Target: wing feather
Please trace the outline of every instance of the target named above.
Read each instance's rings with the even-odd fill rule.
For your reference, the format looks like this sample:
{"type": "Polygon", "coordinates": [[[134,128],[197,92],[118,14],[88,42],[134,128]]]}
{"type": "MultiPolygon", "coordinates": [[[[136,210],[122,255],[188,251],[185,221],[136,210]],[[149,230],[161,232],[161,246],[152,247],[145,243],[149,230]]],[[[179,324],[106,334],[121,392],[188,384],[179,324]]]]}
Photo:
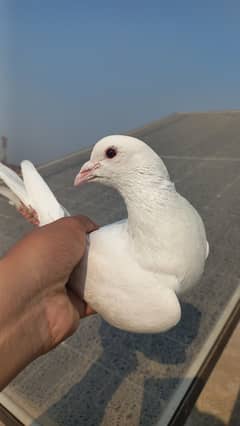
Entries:
{"type": "Polygon", "coordinates": [[[65,210],[59,203],[47,184],[38,172],[34,165],[29,161],[26,160],[21,163],[21,168],[25,187],[30,200],[30,204],[32,207],[38,214],[41,226],[42,225],[49,223],[67,215],[65,210]]]}
{"type": "Polygon", "coordinates": [[[29,205],[29,198],[23,182],[22,180],[13,170],[1,163],[0,164],[0,177],[8,187],[20,200],[23,204],[28,205],[29,205]]]}

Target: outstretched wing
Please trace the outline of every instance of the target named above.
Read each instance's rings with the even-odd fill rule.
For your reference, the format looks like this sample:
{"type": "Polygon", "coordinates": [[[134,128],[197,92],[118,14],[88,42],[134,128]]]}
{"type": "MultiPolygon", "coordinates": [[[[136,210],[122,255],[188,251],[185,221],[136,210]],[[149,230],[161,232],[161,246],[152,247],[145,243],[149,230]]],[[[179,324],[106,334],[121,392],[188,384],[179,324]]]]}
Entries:
{"type": "Polygon", "coordinates": [[[52,192],[44,180],[40,175],[34,166],[30,161],[25,160],[21,163],[21,167],[23,178],[24,183],[30,202],[30,204],[37,213],[40,221],[40,225],[46,224],[68,215],[68,212],[61,206],[52,192]]]}
{"type": "MultiPolygon", "coordinates": [[[[30,201],[26,190],[24,184],[22,180],[13,170],[1,163],[0,164],[0,177],[7,186],[24,205],[28,206],[30,201]]],[[[2,195],[7,196],[8,199],[9,191],[8,194],[3,190],[4,191],[1,191],[2,195]]]]}
{"type": "Polygon", "coordinates": [[[4,165],[0,163],[0,195],[1,195],[8,199],[9,203],[10,204],[16,207],[17,210],[21,213],[24,218],[34,225],[39,225],[40,223],[39,218],[37,213],[30,204],[30,200],[25,188],[24,184],[20,177],[11,169],[4,165]]]}
{"type": "Polygon", "coordinates": [[[14,205],[18,210],[21,205],[21,202],[19,198],[12,192],[12,190],[7,187],[3,184],[0,183],[0,195],[1,195],[8,199],[9,203],[9,204],[14,205]]]}

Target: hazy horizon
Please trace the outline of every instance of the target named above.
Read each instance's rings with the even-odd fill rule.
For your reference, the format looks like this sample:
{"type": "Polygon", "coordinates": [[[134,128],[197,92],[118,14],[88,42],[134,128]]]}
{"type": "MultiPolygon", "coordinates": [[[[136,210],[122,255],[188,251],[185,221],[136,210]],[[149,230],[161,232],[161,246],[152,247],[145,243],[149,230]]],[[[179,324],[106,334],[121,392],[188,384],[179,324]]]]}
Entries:
{"type": "Polygon", "coordinates": [[[0,55],[1,59],[0,76],[1,93],[0,106],[0,135],[6,135],[9,140],[9,161],[18,162],[25,157],[39,163],[57,158],[93,144],[104,135],[124,132],[146,124],[174,112],[240,109],[240,64],[239,51],[240,27],[240,4],[232,2],[227,5],[224,1],[203,2],[195,6],[189,1],[167,3],[159,1],[141,2],[124,0],[119,4],[104,0],[100,3],[96,1],[84,2],[57,0],[34,2],[27,0],[0,0],[0,55]]]}

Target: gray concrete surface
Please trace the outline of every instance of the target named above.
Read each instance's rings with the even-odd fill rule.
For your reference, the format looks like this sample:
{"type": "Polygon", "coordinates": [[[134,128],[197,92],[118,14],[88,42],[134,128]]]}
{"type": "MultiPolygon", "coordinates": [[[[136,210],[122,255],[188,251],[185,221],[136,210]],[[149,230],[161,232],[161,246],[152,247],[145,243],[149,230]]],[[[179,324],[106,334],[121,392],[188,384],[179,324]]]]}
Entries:
{"type": "MultiPolygon", "coordinates": [[[[199,286],[182,297],[183,320],[173,329],[160,335],[134,335],[114,329],[97,316],[83,320],[79,329],[73,336],[51,353],[36,361],[22,372],[4,392],[5,403],[22,410],[22,418],[34,419],[40,425],[54,424],[67,426],[78,425],[124,426],[166,424],[170,414],[176,407],[180,390],[189,386],[193,378],[203,350],[213,333],[233,295],[239,291],[240,199],[240,111],[219,113],[177,114],[138,130],[133,133],[147,142],[162,156],[179,191],[190,200],[199,211],[205,222],[211,251],[204,276],[199,286]]],[[[120,197],[112,190],[93,184],[77,189],[72,186],[73,178],[83,162],[88,159],[90,153],[86,151],[51,165],[40,170],[62,204],[72,213],[87,214],[101,225],[120,219],[126,215],[125,207],[120,197]]],[[[4,201],[0,200],[1,255],[30,228],[4,201]]]]}
{"type": "Polygon", "coordinates": [[[213,370],[196,403],[186,423],[186,426],[239,426],[240,422],[240,366],[239,362],[240,348],[240,322],[239,322],[227,344],[221,356],[213,370]]]}

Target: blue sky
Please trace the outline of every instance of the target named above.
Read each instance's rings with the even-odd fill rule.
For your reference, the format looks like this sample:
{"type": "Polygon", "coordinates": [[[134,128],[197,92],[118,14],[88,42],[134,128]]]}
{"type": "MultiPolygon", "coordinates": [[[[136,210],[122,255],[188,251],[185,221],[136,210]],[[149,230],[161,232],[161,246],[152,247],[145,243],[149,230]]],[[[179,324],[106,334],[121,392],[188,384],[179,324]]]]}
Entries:
{"type": "Polygon", "coordinates": [[[0,133],[9,136],[9,156],[12,161],[28,158],[40,163],[92,144],[104,135],[128,130],[173,112],[219,109],[240,109],[240,3],[236,1],[204,1],[200,2],[186,1],[125,1],[25,0],[0,0],[0,52],[1,62],[0,81],[1,87],[0,110],[0,133]]]}

